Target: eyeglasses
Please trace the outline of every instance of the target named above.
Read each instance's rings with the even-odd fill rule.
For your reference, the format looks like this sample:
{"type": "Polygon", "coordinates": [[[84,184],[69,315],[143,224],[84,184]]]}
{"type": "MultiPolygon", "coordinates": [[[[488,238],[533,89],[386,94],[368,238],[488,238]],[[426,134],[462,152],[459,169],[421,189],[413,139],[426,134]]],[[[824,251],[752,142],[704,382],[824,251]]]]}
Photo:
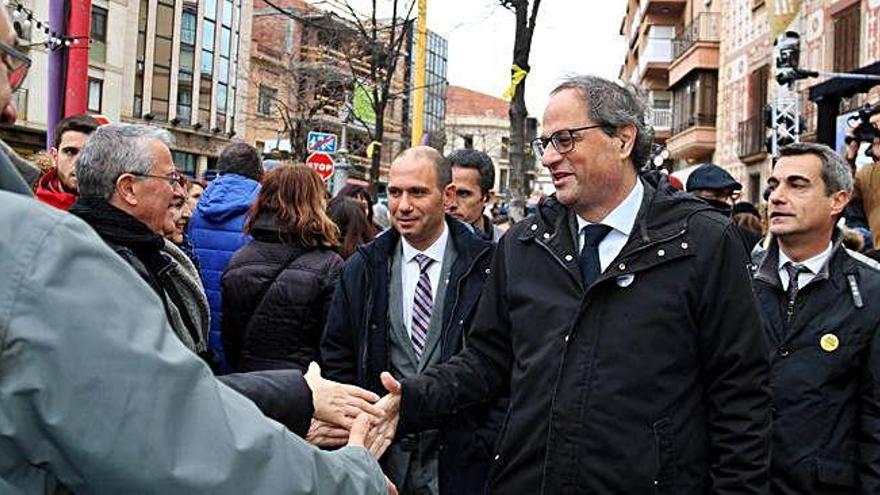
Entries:
{"type": "Polygon", "coordinates": [[[572,151],[574,148],[575,139],[573,133],[600,127],[602,127],[602,124],[597,124],[576,128],[568,129],[564,129],[554,132],[550,137],[546,138],[540,137],[532,141],[531,144],[533,151],[538,158],[543,157],[548,143],[552,143],[557,152],[563,155],[572,151]]]}
{"type": "Polygon", "coordinates": [[[139,177],[160,179],[168,182],[169,185],[174,186],[175,184],[185,189],[186,188],[187,178],[183,175],[175,171],[169,176],[146,174],[140,173],[135,173],[133,172],[129,174],[139,177]]]}
{"type": "Polygon", "coordinates": [[[16,91],[20,87],[24,80],[31,64],[31,59],[20,51],[0,41],[0,59],[8,67],[8,79],[12,92],[16,91]]]}

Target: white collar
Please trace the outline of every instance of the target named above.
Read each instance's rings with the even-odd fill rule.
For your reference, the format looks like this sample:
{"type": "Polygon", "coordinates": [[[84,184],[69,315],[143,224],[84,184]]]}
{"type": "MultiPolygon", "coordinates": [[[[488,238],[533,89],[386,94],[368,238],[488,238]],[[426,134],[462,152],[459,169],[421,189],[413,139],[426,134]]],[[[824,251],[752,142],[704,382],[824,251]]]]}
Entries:
{"type": "MultiPolygon", "coordinates": [[[[832,243],[830,240],[827,247],[823,252],[801,263],[795,263],[807,267],[814,275],[818,274],[830,256],[832,249],[832,243]]],[[[792,261],[780,248],[779,251],[779,259],[778,270],[782,270],[785,264],[792,261]]]]}
{"type": "MultiPolygon", "coordinates": [[[[638,212],[640,208],[644,194],[644,187],[638,177],[634,186],[626,198],[609,213],[600,223],[613,229],[628,237],[631,232],[637,217],[638,212]]],[[[578,232],[582,231],[584,227],[591,224],[579,215],[577,215],[578,232]]]]}
{"type": "Polygon", "coordinates": [[[443,225],[443,229],[441,234],[433,244],[423,251],[420,251],[411,245],[405,238],[401,237],[403,252],[403,260],[405,264],[412,261],[415,256],[419,254],[424,254],[436,262],[441,262],[445,253],[448,237],[448,229],[444,218],[443,225]]]}

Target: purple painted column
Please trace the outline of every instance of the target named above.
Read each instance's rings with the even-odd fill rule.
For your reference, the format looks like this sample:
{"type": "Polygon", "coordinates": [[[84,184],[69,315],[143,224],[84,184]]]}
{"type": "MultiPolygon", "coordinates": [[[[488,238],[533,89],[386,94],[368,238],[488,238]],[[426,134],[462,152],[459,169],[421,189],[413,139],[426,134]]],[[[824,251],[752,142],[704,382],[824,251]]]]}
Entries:
{"type": "MultiPolygon", "coordinates": [[[[64,73],[64,49],[48,49],[48,99],[46,145],[48,150],[54,143],[54,128],[63,115],[64,73]]],[[[62,36],[66,33],[64,16],[66,0],[49,0],[49,23],[50,31],[62,36]]]]}

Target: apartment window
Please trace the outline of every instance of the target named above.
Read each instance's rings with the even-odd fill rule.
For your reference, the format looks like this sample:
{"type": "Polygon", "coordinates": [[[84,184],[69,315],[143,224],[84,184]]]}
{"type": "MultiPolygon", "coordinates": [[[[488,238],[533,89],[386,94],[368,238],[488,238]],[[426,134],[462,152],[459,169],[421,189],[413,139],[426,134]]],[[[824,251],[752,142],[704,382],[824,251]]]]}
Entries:
{"type": "Polygon", "coordinates": [[[859,2],[856,3],[840,12],[832,18],[834,37],[834,51],[833,60],[835,72],[848,72],[857,69],[859,65],[860,23],[860,14],[859,2]]]}
{"type": "Polygon", "coordinates": [[[88,78],[88,105],[87,107],[90,112],[98,113],[102,113],[102,103],[103,83],[102,79],[88,78]]]}
{"type": "Polygon", "coordinates": [[[195,11],[189,8],[185,8],[182,12],[181,22],[180,43],[180,70],[179,79],[192,82],[194,68],[194,55],[196,40],[196,15],[195,11]]]}
{"type": "Polygon", "coordinates": [[[211,76],[213,73],[213,65],[215,38],[215,22],[206,20],[203,26],[202,51],[201,60],[201,74],[211,76]]]}
{"type": "Polygon", "coordinates": [[[207,126],[210,121],[211,102],[213,91],[213,85],[211,79],[202,76],[201,80],[199,98],[199,112],[198,121],[204,125],[207,126]]]}
{"type": "Polygon", "coordinates": [[[222,15],[222,24],[226,26],[232,26],[233,10],[233,2],[228,0],[223,0],[222,15]]]}
{"type": "Polygon", "coordinates": [[[474,144],[473,139],[473,135],[464,135],[463,138],[463,147],[466,149],[473,149],[474,144]]]}
{"type": "Polygon", "coordinates": [[[749,79],[748,93],[749,109],[749,117],[761,116],[768,101],[768,83],[770,71],[769,66],[765,65],[751,72],[749,79]]]}
{"type": "Polygon", "coordinates": [[[175,167],[189,177],[194,178],[196,173],[197,156],[195,154],[181,151],[172,151],[172,156],[175,167]]]}
{"type": "Polygon", "coordinates": [[[91,13],[90,41],[89,52],[89,60],[93,62],[98,62],[102,63],[106,61],[106,43],[108,10],[97,6],[92,6],[91,13]]]}
{"type": "Polygon", "coordinates": [[[509,152],[510,138],[504,135],[501,139],[501,159],[509,159],[509,152]]]}
{"type": "Polygon", "coordinates": [[[215,20],[216,16],[217,0],[207,0],[205,3],[204,15],[206,19],[215,20]]]}
{"type": "Polygon", "coordinates": [[[673,133],[678,133],[694,126],[715,126],[717,99],[717,73],[710,71],[699,71],[693,73],[673,88],[673,113],[672,117],[673,133]]]}
{"type": "Polygon", "coordinates": [[[136,61],[135,84],[134,90],[133,117],[141,117],[143,112],[143,88],[144,82],[146,34],[148,11],[148,0],[141,0],[139,8],[138,21],[138,30],[136,52],[137,50],[136,61]]]}
{"type": "Polygon", "coordinates": [[[277,90],[260,84],[259,89],[257,111],[259,115],[267,116],[271,115],[275,100],[277,99],[277,90]]]}
{"type": "Polygon", "coordinates": [[[499,176],[499,192],[503,194],[507,193],[509,185],[509,169],[501,169],[499,176]]]}
{"type": "Polygon", "coordinates": [[[174,5],[173,0],[159,0],[157,11],[154,58],[151,103],[151,112],[157,120],[168,120],[169,104],[171,68],[174,14],[174,5]]]}
{"type": "Polygon", "coordinates": [[[177,111],[177,118],[184,122],[188,122],[191,120],[192,104],[192,88],[190,84],[189,86],[179,86],[178,90],[177,111]]]}

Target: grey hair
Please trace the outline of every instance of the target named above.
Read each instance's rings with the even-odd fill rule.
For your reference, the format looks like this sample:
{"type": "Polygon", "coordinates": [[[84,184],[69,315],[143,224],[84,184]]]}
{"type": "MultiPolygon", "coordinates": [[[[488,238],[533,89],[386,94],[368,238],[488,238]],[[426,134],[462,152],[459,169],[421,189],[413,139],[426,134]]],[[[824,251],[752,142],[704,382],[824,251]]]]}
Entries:
{"type": "Polygon", "coordinates": [[[155,161],[155,157],[149,146],[152,140],[156,140],[170,147],[174,144],[173,136],[166,130],[155,126],[117,123],[101,126],[90,135],[76,161],[76,171],[79,194],[83,196],[100,197],[106,200],[111,198],[115,190],[118,177],[124,173],[145,174],[149,173],[155,161]]]}
{"type": "Polygon", "coordinates": [[[832,149],[824,144],[800,142],[781,147],[779,151],[780,157],[810,155],[818,157],[821,163],[821,176],[824,182],[826,196],[839,191],[845,191],[852,194],[854,188],[852,172],[850,166],[832,149]]]}
{"type": "Polygon", "coordinates": [[[614,136],[617,130],[629,124],[636,128],[636,136],[631,155],[634,166],[637,170],[642,168],[649,160],[654,134],[652,126],[647,124],[646,115],[648,105],[643,91],[630,83],[620,83],[595,76],[580,75],[567,77],[550,92],[551,96],[565,90],[574,90],[579,92],[584,100],[589,119],[602,126],[601,129],[609,136],[614,136]]]}

